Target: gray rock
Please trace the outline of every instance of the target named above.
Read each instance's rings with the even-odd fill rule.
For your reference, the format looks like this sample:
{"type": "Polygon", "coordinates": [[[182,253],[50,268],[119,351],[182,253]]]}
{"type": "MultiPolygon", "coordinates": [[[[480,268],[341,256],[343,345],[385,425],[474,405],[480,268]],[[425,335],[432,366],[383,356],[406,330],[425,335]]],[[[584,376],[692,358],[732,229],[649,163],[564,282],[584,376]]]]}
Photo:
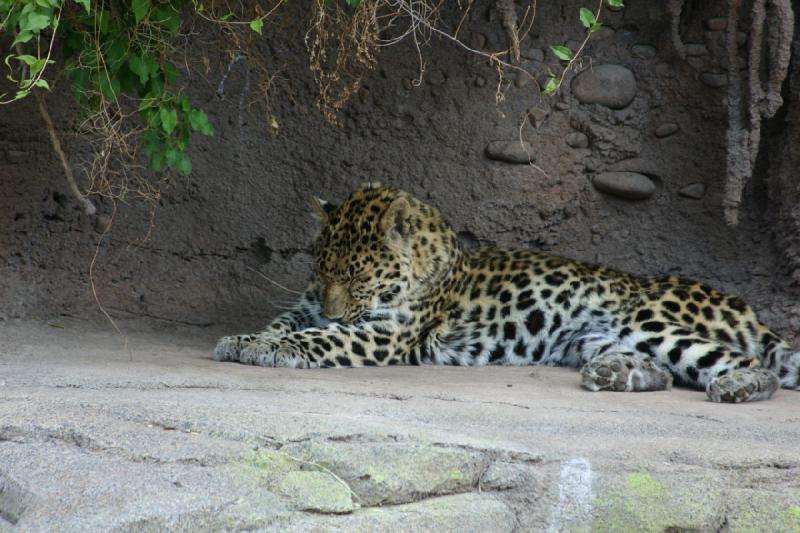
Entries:
{"type": "Polygon", "coordinates": [[[29,156],[29,153],[25,151],[15,150],[8,150],[6,153],[6,158],[9,163],[15,164],[24,162],[29,156]]]}
{"type": "Polygon", "coordinates": [[[528,116],[530,120],[534,127],[538,129],[543,123],[549,115],[549,110],[540,107],[536,107],[528,110],[528,116]]]}
{"type": "Polygon", "coordinates": [[[558,101],[554,106],[556,109],[561,111],[568,110],[571,106],[567,103],[562,101],[558,101]]]}
{"type": "Polygon", "coordinates": [[[616,33],[614,29],[608,26],[602,26],[594,33],[592,38],[596,40],[605,40],[613,38],[616,33]]]}
{"type": "Polygon", "coordinates": [[[747,43],[748,39],[748,35],[744,32],[739,31],[741,32],[737,32],[737,45],[740,47],[744,46],[747,43]]]}
{"type": "Polygon", "coordinates": [[[481,76],[477,76],[474,81],[474,85],[477,87],[484,87],[486,84],[486,79],[481,76]]]}
{"type": "Polygon", "coordinates": [[[604,172],[596,176],[592,181],[593,185],[598,191],[625,199],[634,200],[643,200],[652,196],[655,191],[655,185],[649,177],[635,172],[604,172]]]}
{"type": "Polygon", "coordinates": [[[306,515],[290,521],[284,521],[270,530],[283,533],[328,532],[351,532],[400,531],[410,533],[425,533],[433,531],[451,533],[481,533],[486,532],[509,533],[520,530],[514,511],[507,505],[490,494],[467,493],[430,499],[405,505],[362,509],[350,514],[336,516],[328,515],[306,515]]]}
{"type": "Polygon", "coordinates": [[[284,496],[288,497],[293,506],[298,509],[324,513],[342,513],[354,511],[354,507],[350,491],[343,484],[328,473],[309,471],[295,471],[287,474],[280,483],[279,490],[284,496]]]}
{"type": "Polygon", "coordinates": [[[487,39],[485,35],[481,33],[475,33],[471,34],[470,43],[471,47],[475,49],[480,50],[484,48],[487,43],[487,39]]]}
{"type": "Polygon", "coordinates": [[[633,73],[628,69],[620,65],[604,64],[586,70],[574,78],[571,87],[576,98],[583,103],[593,103],[600,104],[613,109],[620,109],[625,107],[633,101],[637,91],[637,85],[633,73]]]}
{"type": "Polygon", "coordinates": [[[665,123],[660,125],[655,129],[654,133],[656,137],[661,138],[670,136],[679,131],[679,126],[675,123],[665,123]]]}
{"type": "Polygon", "coordinates": [[[675,78],[675,72],[672,66],[666,63],[660,63],[655,66],[656,77],[666,79],[671,79],[675,78]]]}
{"type": "Polygon", "coordinates": [[[311,443],[293,444],[285,448],[288,455],[326,467],[343,479],[359,497],[359,502],[363,505],[399,504],[413,502],[424,496],[440,495],[464,492],[476,484],[483,469],[483,459],[480,454],[454,449],[443,448],[421,444],[399,443],[311,443]]]}
{"type": "Polygon", "coordinates": [[[541,48],[536,47],[532,47],[526,48],[521,51],[521,57],[530,60],[540,62],[544,61],[545,54],[541,48]]]}
{"type": "Polygon", "coordinates": [[[692,68],[698,71],[706,70],[707,66],[707,58],[700,56],[687,56],[686,61],[692,68]]]}
{"type": "Polygon", "coordinates": [[[631,54],[635,57],[641,59],[650,59],[654,58],[657,54],[657,50],[654,46],[647,44],[636,44],[631,47],[631,54]]]}
{"type": "Polygon", "coordinates": [[[705,21],[705,25],[707,29],[714,31],[721,31],[727,28],[728,21],[727,17],[713,17],[715,18],[710,18],[705,21]]]}
{"type": "Polygon", "coordinates": [[[685,186],[678,191],[678,194],[683,197],[694,199],[700,199],[704,197],[706,190],[705,184],[699,182],[695,182],[685,186]]]}
{"type": "Polygon", "coordinates": [[[429,73],[427,77],[427,80],[429,84],[436,86],[442,85],[446,82],[447,78],[445,74],[442,70],[436,69],[429,73]]]}
{"type": "Polygon", "coordinates": [[[708,54],[708,47],[704,44],[694,43],[690,43],[685,45],[686,54],[689,56],[704,56],[708,54]]]}
{"type": "Polygon", "coordinates": [[[100,234],[104,233],[108,230],[110,226],[112,221],[110,216],[106,214],[100,214],[95,218],[94,227],[95,231],[100,234]]]}
{"type": "Polygon", "coordinates": [[[589,145],[589,140],[587,136],[583,133],[579,132],[572,132],[566,136],[566,142],[570,147],[575,148],[587,148],[589,145]]]}
{"type": "Polygon", "coordinates": [[[707,73],[701,73],[700,79],[704,84],[710,87],[716,88],[720,88],[726,86],[728,81],[726,74],[722,73],[707,73]]]}
{"type": "Polygon", "coordinates": [[[535,160],[532,147],[528,142],[514,140],[512,141],[492,141],[486,146],[485,153],[488,158],[499,161],[516,164],[528,164],[535,160]]]}
{"type": "Polygon", "coordinates": [[[498,461],[491,464],[482,476],[480,480],[480,485],[482,489],[495,490],[506,490],[514,488],[521,485],[524,481],[524,472],[519,464],[498,461]]]}

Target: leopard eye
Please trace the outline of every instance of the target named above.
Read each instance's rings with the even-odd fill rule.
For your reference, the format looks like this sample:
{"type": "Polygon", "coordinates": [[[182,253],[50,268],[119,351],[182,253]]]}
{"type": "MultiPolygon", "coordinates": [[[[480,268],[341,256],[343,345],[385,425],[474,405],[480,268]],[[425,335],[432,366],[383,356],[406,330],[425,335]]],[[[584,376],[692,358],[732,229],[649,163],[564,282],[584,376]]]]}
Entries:
{"type": "Polygon", "coordinates": [[[387,290],[382,291],[379,297],[383,303],[390,303],[395,300],[395,298],[399,295],[401,290],[400,286],[396,285],[393,285],[387,290]]]}

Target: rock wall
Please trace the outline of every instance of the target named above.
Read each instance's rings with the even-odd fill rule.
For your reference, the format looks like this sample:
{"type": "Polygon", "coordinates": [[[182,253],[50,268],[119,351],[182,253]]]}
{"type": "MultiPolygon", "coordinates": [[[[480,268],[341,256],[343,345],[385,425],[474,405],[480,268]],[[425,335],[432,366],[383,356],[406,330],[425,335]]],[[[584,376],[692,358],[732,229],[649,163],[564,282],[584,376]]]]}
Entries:
{"type": "MultiPolygon", "coordinates": [[[[307,66],[302,32],[277,30],[261,44],[263,56],[289,88],[272,92],[273,128],[264,118],[253,66],[245,59],[231,65],[208,28],[197,26],[192,49],[206,51],[211,71],[189,73],[187,89],[196,103],[208,111],[217,133],[212,139],[196,139],[190,148],[195,170],[188,179],[173,179],[166,187],[151,229],[147,211],[133,201],[114,210],[113,230],[97,245],[105,218],[84,216],[68,193],[60,168],[31,100],[0,109],[0,317],[77,315],[101,318],[87,275],[94,256],[94,290],[111,316],[205,325],[221,330],[258,328],[295,296],[310,272],[310,243],[315,223],[306,205],[311,194],[339,201],[359,182],[376,179],[395,184],[442,208],[466,246],[482,243],[529,247],[645,274],[675,274],[695,278],[745,297],[777,331],[791,337],[800,330],[800,298],[773,232],[775,198],[769,199],[763,173],[750,181],[738,228],[725,226],[720,203],[725,170],[724,7],[715,3],[689,3],[680,23],[688,57],[681,61],[671,47],[668,17],[661,2],[631,2],[628,8],[603,14],[604,27],[586,48],[582,75],[567,79],[559,96],[542,99],[530,78],[516,75],[505,81],[502,101],[496,103],[498,83],[495,71],[480,58],[435,37],[427,48],[423,83],[414,83],[419,67],[415,50],[407,44],[381,50],[378,65],[343,111],[340,128],[326,123],[313,104],[317,92],[307,66]],[[222,98],[216,92],[227,71],[222,98]]],[[[533,32],[522,44],[523,65],[541,72],[559,67],[548,45],[565,43],[574,49],[583,32],[577,16],[580,1],[539,4],[533,32]]],[[[505,47],[505,37],[490,2],[475,2],[465,34],[469,45],[489,51],[505,47]]],[[[63,82],[48,102],[74,163],[80,162],[83,141],[73,133],[74,113],[63,82]]],[[[101,215],[111,216],[112,206],[100,200],[101,215]]],[[[782,126],[776,122],[774,142],[781,143],[782,126]]],[[[789,106],[796,115],[796,95],[791,95],[789,106]]]]}

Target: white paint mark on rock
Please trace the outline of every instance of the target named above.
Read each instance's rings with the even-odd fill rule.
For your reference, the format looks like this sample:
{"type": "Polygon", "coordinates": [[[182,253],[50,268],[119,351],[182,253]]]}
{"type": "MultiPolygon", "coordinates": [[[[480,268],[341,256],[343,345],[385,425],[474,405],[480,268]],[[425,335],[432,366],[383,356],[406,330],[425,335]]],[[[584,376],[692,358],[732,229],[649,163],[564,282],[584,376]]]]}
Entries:
{"type": "Polygon", "coordinates": [[[583,458],[575,458],[561,462],[559,485],[559,501],[554,510],[548,533],[566,531],[577,531],[590,530],[592,517],[592,473],[590,461],[583,458]]]}

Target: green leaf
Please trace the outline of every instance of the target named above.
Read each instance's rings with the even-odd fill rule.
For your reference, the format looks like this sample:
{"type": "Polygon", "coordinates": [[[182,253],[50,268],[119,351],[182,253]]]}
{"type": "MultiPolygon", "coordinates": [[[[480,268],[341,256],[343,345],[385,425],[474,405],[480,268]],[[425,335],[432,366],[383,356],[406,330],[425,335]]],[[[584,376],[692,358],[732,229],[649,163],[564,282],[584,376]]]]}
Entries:
{"type": "Polygon", "coordinates": [[[560,60],[569,61],[572,57],[572,51],[568,47],[564,46],[550,46],[552,51],[560,60]]]}
{"type": "Polygon", "coordinates": [[[76,97],[84,95],[88,86],[89,80],[89,69],[77,68],[70,71],[69,77],[71,78],[72,83],[72,87],[76,97]]]}
{"type": "Polygon", "coordinates": [[[157,135],[153,130],[148,130],[143,132],[141,136],[141,141],[143,145],[145,153],[148,159],[152,160],[154,156],[160,149],[161,145],[157,135]]]}
{"type": "Polygon", "coordinates": [[[106,66],[109,71],[113,73],[117,72],[125,59],[128,52],[129,44],[127,33],[121,33],[111,38],[109,44],[106,48],[105,53],[106,66]]]}
{"type": "Polygon", "coordinates": [[[41,58],[30,64],[30,77],[34,77],[44,68],[47,63],[46,58],[41,58]]]}
{"type": "Polygon", "coordinates": [[[179,72],[175,66],[170,63],[164,63],[163,70],[167,83],[174,84],[177,79],[179,72]]]}
{"type": "Polygon", "coordinates": [[[109,30],[109,22],[111,17],[109,10],[103,9],[100,13],[95,23],[97,28],[99,28],[101,33],[107,33],[109,30]]]}
{"type": "Polygon", "coordinates": [[[153,170],[158,171],[163,167],[164,163],[164,153],[159,146],[153,154],[150,159],[150,165],[153,170]]]}
{"type": "Polygon", "coordinates": [[[554,94],[557,89],[557,82],[555,77],[550,77],[547,82],[542,92],[543,94],[548,96],[554,94]]]}
{"type": "Polygon", "coordinates": [[[255,18],[257,19],[253,19],[250,23],[249,26],[252,30],[260,35],[262,34],[263,22],[264,21],[260,18],[255,18]]]}
{"type": "Polygon", "coordinates": [[[26,3],[25,3],[20,13],[20,18],[26,17],[35,10],[36,7],[34,3],[30,2],[26,3]]]}
{"type": "Polygon", "coordinates": [[[345,0],[348,6],[354,9],[358,7],[360,4],[361,0],[345,0]]]}
{"type": "Polygon", "coordinates": [[[90,1],[92,0],[74,0],[78,3],[84,7],[86,11],[86,14],[89,15],[90,13],[90,1]]]}
{"type": "Polygon", "coordinates": [[[582,6],[579,11],[579,15],[581,23],[587,28],[591,28],[593,24],[596,24],[596,19],[592,11],[582,6]]]}
{"type": "Polygon", "coordinates": [[[161,120],[161,126],[164,132],[169,135],[173,132],[177,124],[177,114],[176,110],[167,108],[162,105],[159,109],[159,116],[161,120]]]}
{"type": "Polygon", "coordinates": [[[24,62],[28,67],[32,66],[36,61],[37,63],[37,58],[31,55],[20,55],[14,57],[19,61],[24,62]]]}
{"type": "Polygon", "coordinates": [[[98,74],[98,85],[104,97],[110,100],[115,100],[120,93],[120,81],[116,78],[109,78],[108,72],[103,72],[98,74]]]}
{"type": "Polygon", "coordinates": [[[191,162],[186,154],[182,153],[179,153],[178,161],[175,166],[176,169],[181,176],[186,176],[191,173],[192,167],[191,162]]]}
{"type": "Polygon", "coordinates": [[[18,91],[15,95],[15,96],[14,100],[18,100],[28,96],[29,92],[29,91],[25,90],[27,91],[18,91]]]}
{"type": "Polygon", "coordinates": [[[32,39],[33,35],[30,31],[20,31],[12,43],[12,47],[18,43],[26,43],[32,39]]]}
{"type": "Polygon", "coordinates": [[[137,54],[131,53],[128,60],[128,65],[130,70],[137,75],[140,81],[143,85],[147,83],[150,75],[150,69],[143,59],[137,54]]]}
{"type": "Polygon", "coordinates": [[[596,22],[589,28],[589,32],[592,33],[596,32],[597,31],[602,27],[602,23],[598,22],[596,22]]]}
{"type": "Polygon", "coordinates": [[[608,2],[609,6],[614,7],[624,7],[623,2],[623,0],[608,0],[608,2]]]}
{"type": "Polygon", "coordinates": [[[175,166],[181,153],[179,150],[173,147],[169,147],[165,152],[165,162],[167,166],[175,166]]]}
{"type": "Polygon", "coordinates": [[[132,7],[136,23],[138,23],[146,17],[149,12],[151,8],[151,0],[132,0],[132,7]]]}
{"type": "Polygon", "coordinates": [[[50,90],[50,86],[46,80],[40,78],[34,82],[34,86],[48,90],[50,90]]]}
{"type": "Polygon", "coordinates": [[[177,32],[180,26],[180,13],[175,8],[168,4],[161,5],[156,9],[153,17],[150,17],[160,24],[164,26],[167,30],[173,34],[177,32]]]}
{"type": "Polygon", "coordinates": [[[192,130],[197,131],[206,136],[214,136],[214,130],[210,123],[209,123],[207,115],[201,110],[197,109],[192,109],[189,113],[189,122],[192,130]]]}
{"type": "Polygon", "coordinates": [[[49,26],[53,16],[50,16],[39,13],[31,13],[25,18],[20,20],[20,28],[22,32],[28,31],[34,33],[36,33],[49,26]]]}

